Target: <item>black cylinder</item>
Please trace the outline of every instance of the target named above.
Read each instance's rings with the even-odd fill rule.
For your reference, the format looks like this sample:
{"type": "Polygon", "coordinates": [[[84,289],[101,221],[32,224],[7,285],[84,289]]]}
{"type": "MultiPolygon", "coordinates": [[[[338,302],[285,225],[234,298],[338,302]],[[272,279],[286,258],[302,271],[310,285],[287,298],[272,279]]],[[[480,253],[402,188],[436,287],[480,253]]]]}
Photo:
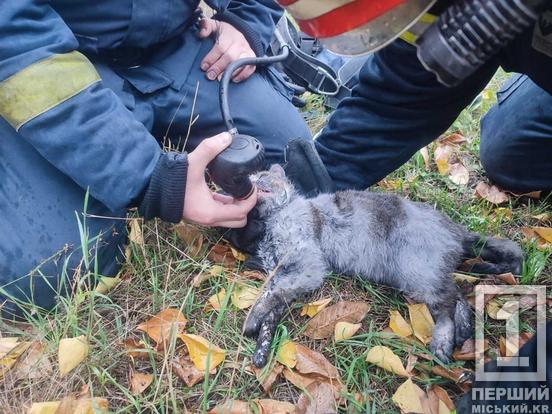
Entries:
{"type": "Polygon", "coordinates": [[[440,15],[437,21],[426,30],[417,41],[418,49],[418,57],[426,69],[434,73],[440,82],[448,86],[455,86],[474,72],[524,30],[534,23],[542,6],[546,4],[548,0],[460,0],[455,2],[440,15]]]}

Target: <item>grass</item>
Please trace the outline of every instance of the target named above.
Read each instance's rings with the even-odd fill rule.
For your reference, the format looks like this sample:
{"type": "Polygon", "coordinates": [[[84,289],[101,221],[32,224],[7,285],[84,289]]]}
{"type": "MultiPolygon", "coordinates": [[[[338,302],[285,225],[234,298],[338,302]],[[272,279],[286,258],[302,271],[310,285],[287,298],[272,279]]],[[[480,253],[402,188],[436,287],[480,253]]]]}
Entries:
{"type": "MultiPolygon", "coordinates": [[[[124,269],[121,283],[107,295],[89,290],[83,277],[70,298],[60,298],[60,304],[51,314],[33,313],[26,323],[8,324],[2,322],[2,336],[20,336],[44,341],[52,361],[56,361],[57,346],[61,338],[85,335],[92,344],[88,360],[62,379],[54,363],[54,374],[30,381],[14,382],[7,379],[0,384],[0,406],[5,413],[25,412],[32,402],[57,400],[86,386],[92,395],[108,398],[111,411],[118,413],[137,413],[204,412],[226,399],[242,399],[267,398],[253,374],[247,370],[255,343],[240,334],[246,313],[225,302],[220,312],[205,312],[206,299],[223,289],[231,293],[242,276],[240,269],[227,269],[223,275],[211,278],[196,288],[192,287],[192,278],[202,272],[208,272],[212,265],[206,258],[208,242],[201,253],[194,257],[168,225],[154,221],[143,225],[145,244],[131,244],[130,258],[124,269]],[[157,353],[149,346],[146,359],[130,359],[121,345],[127,338],[144,338],[135,328],[138,324],[167,307],[179,307],[189,321],[185,331],[202,335],[228,352],[223,368],[190,389],[170,369],[171,361],[183,344],[174,338],[167,353],[157,353]],[[152,373],[156,380],[141,396],[132,395],[129,383],[130,368],[139,372],[152,373]]],[[[525,198],[512,200],[503,210],[473,196],[473,186],[485,176],[478,160],[479,119],[494,102],[494,92],[506,75],[499,73],[476,102],[461,114],[450,130],[460,130],[469,140],[461,146],[461,156],[472,177],[468,186],[458,186],[434,170],[426,171],[422,157],[418,154],[388,178],[396,183],[396,192],[410,199],[430,203],[473,231],[511,238],[521,243],[527,256],[521,277],[521,283],[552,285],[551,253],[523,240],[519,228],[538,224],[532,216],[550,210],[551,197],[538,201],[525,198]]],[[[338,369],[348,391],[343,398],[346,413],[397,413],[397,407],[389,400],[403,379],[369,365],[364,359],[369,347],[381,344],[390,347],[404,360],[412,350],[410,345],[382,333],[388,323],[388,310],[395,309],[407,314],[404,296],[391,289],[335,274],[310,300],[331,296],[334,303],[343,300],[367,301],[372,307],[357,336],[336,344],[332,340],[312,341],[301,335],[307,319],[299,314],[300,304],[296,304],[279,329],[279,340],[289,337],[325,354],[338,369]]],[[[460,395],[460,390],[448,381],[428,373],[437,362],[421,360],[418,366],[421,372],[416,381],[421,385],[442,384],[453,397],[460,395]]],[[[324,125],[327,115],[318,96],[309,96],[306,109],[307,119],[314,133],[324,125]]],[[[301,391],[281,379],[272,389],[270,398],[296,402],[301,391]]],[[[485,328],[490,336],[497,339],[503,325],[489,319],[485,328]]],[[[530,311],[522,314],[522,327],[531,331],[535,314],[530,311]]],[[[214,232],[205,232],[211,243],[218,242],[214,232]]],[[[93,273],[93,258],[86,259],[93,273]]],[[[83,244],[87,243],[83,228],[83,244]]]]}

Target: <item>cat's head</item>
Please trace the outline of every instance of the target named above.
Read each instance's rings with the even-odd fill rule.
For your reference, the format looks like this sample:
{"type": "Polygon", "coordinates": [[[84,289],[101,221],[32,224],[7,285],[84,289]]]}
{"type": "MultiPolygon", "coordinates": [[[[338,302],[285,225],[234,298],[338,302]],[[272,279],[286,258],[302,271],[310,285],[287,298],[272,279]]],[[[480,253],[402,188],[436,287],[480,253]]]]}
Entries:
{"type": "Polygon", "coordinates": [[[288,204],[296,194],[293,184],[286,177],[284,169],[279,164],[274,164],[266,171],[262,171],[255,174],[250,177],[252,182],[256,185],[258,193],[258,202],[257,206],[264,212],[282,207],[288,204]]]}

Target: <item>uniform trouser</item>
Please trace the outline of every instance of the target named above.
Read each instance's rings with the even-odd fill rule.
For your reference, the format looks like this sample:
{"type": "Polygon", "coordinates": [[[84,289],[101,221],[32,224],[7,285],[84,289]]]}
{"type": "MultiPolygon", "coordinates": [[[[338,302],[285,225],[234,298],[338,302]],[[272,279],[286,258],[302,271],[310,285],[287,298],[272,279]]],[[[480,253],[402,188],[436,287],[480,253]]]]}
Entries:
{"type": "MultiPolygon", "coordinates": [[[[76,269],[83,270],[87,267],[102,276],[112,276],[117,274],[123,259],[122,251],[126,240],[125,211],[111,211],[93,198],[87,200],[85,216],[85,190],[48,163],[35,149],[0,118],[0,303],[5,301],[2,314],[7,315],[16,311],[13,299],[29,302],[43,308],[50,308],[55,304],[57,295],[66,293],[76,269]],[[83,249],[91,254],[83,255],[83,249]],[[83,228],[79,231],[79,220],[83,228]]],[[[212,46],[212,42],[195,40],[192,36],[183,47],[169,46],[153,59],[156,67],[145,65],[128,69],[113,66],[105,60],[91,59],[102,77],[103,84],[113,90],[137,119],[143,123],[163,144],[193,149],[201,140],[224,130],[218,102],[218,81],[207,81],[199,67],[200,61],[212,46]],[[195,52],[194,63],[190,65],[189,49],[195,52]],[[170,68],[172,75],[159,70],[159,66],[170,68]],[[179,71],[181,65],[192,69],[179,71]],[[196,50],[189,42],[197,42],[196,50]]],[[[290,102],[292,91],[288,90],[274,73],[259,72],[246,81],[229,88],[230,107],[240,132],[257,137],[264,144],[269,162],[283,162],[283,148],[289,139],[301,137],[307,139],[311,135],[302,118],[290,102]]]]}
{"type": "MultiPolygon", "coordinates": [[[[330,174],[339,188],[365,188],[377,182],[406,162],[415,152],[435,139],[449,127],[464,108],[471,103],[493,76],[500,62],[499,57],[483,67],[458,87],[448,88],[438,83],[433,74],[425,70],[417,59],[414,47],[399,40],[370,57],[360,73],[359,82],[350,98],[345,99],[333,114],[316,142],[317,149],[330,174]]],[[[507,189],[521,191],[552,190],[552,96],[525,76],[514,74],[498,94],[498,103],[486,114],[481,123],[480,152],[482,164],[491,180],[507,189]]]]}

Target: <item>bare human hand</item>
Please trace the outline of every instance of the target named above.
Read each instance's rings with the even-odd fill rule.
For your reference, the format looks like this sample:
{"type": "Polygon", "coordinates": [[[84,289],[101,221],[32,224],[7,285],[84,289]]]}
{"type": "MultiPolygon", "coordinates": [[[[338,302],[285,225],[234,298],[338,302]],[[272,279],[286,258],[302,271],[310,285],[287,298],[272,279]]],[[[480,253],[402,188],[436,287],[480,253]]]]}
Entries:
{"type": "Polygon", "coordinates": [[[183,214],[183,218],[189,221],[206,226],[236,228],[244,227],[247,223],[247,213],[255,206],[257,199],[257,193],[256,188],[251,196],[244,200],[237,200],[230,196],[218,194],[210,190],[205,180],[205,170],[210,161],[230,144],[232,139],[229,133],[224,132],[201,142],[188,156],[188,169],[183,214]]]}
{"type": "MultiPolygon", "coordinates": [[[[239,59],[249,57],[255,57],[255,53],[251,48],[247,40],[241,32],[228,23],[215,20],[208,18],[203,18],[200,23],[199,37],[203,39],[213,35],[215,38],[215,44],[211,50],[204,58],[201,64],[201,69],[206,73],[206,77],[210,80],[220,79],[224,71],[229,64],[239,59]]],[[[247,65],[237,70],[233,73],[232,80],[237,83],[249,78],[255,71],[255,66],[251,65],[247,65]]]]}

